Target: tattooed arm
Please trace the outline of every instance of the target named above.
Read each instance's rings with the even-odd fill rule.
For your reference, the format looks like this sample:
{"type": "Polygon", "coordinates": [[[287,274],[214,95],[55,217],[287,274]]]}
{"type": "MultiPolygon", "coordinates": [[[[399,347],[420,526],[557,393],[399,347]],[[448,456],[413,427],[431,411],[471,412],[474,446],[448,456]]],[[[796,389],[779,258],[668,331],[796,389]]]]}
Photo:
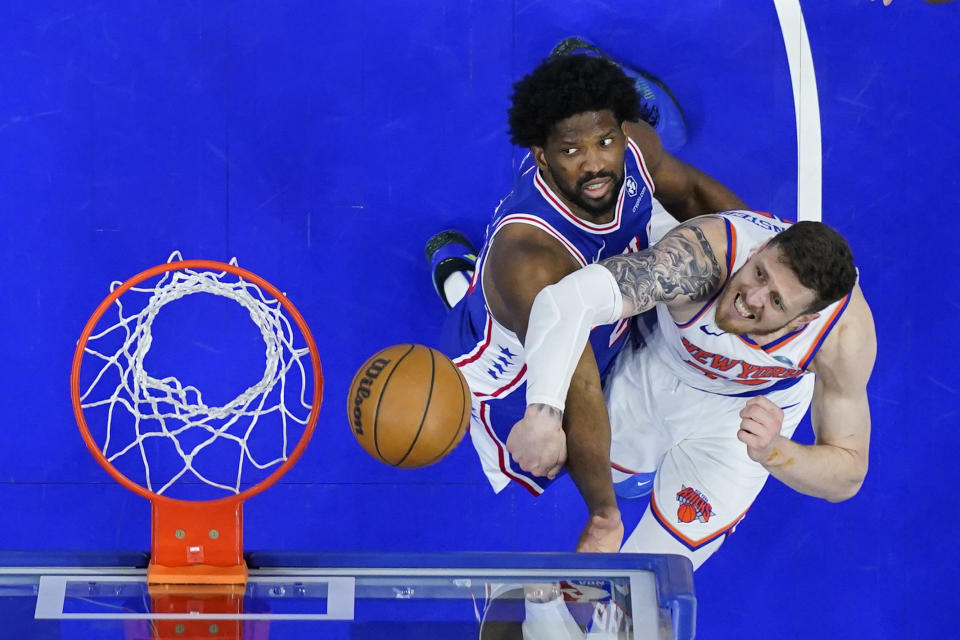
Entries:
{"type": "Polygon", "coordinates": [[[705,301],[716,292],[726,274],[707,235],[717,236],[718,227],[722,232],[722,222],[717,218],[710,217],[687,223],[672,230],[658,243],[649,249],[636,253],[612,257],[600,263],[612,273],[618,284],[623,300],[621,318],[639,314],[651,308],[659,301],[674,306],[705,301]]]}
{"type": "MultiPolygon", "coordinates": [[[[610,323],[650,308],[657,302],[680,305],[706,299],[714,293],[725,277],[725,257],[713,248],[726,246],[725,225],[721,219],[707,216],[685,223],[671,231],[656,246],[641,252],[618,257],[585,267],[542,289],[537,295],[530,313],[524,341],[527,370],[527,411],[510,433],[551,431],[559,428],[563,419],[579,417],[584,408],[576,404],[570,406],[567,417],[563,415],[564,400],[583,378],[573,375],[583,367],[581,355],[593,325],[610,323]]],[[[600,398],[600,405],[589,414],[591,418],[602,417],[605,428],[593,430],[593,438],[574,440],[571,432],[569,451],[581,454],[579,458],[571,453],[568,468],[584,496],[612,494],[612,480],[609,467],[609,422],[602,399],[598,393],[571,393],[571,397],[600,398]]],[[[591,510],[591,517],[578,542],[578,551],[617,551],[624,530],[618,512],[605,513],[591,510]]]]}
{"type": "Polygon", "coordinates": [[[647,311],[662,302],[673,312],[681,314],[708,299],[719,289],[726,277],[726,232],[722,218],[703,216],[687,222],[671,231],[656,245],[641,252],[614,257],[583,268],[541,291],[537,296],[530,314],[525,345],[527,368],[527,405],[541,404],[561,409],[575,365],[592,328],[647,311]]]}

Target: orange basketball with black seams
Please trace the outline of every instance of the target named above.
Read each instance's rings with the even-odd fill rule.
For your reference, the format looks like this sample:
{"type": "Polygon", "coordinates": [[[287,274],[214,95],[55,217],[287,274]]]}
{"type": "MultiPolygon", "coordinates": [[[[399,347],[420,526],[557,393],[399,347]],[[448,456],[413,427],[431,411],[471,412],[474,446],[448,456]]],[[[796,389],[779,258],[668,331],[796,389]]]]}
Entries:
{"type": "Polygon", "coordinates": [[[372,356],[358,370],[351,384],[347,400],[347,412],[352,432],[362,447],[373,457],[389,465],[406,468],[424,467],[437,462],[455,448],[466,431],[471,409],[471,396],[465,379],[451,360],[437,350],[419,344],[401,344],[385,348],[372,356]]]}

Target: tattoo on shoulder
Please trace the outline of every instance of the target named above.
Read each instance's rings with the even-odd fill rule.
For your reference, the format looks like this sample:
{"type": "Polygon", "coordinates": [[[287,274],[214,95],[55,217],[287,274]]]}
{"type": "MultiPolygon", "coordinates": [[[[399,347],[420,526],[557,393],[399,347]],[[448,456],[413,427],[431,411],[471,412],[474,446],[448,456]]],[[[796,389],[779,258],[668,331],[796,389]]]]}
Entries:
{"type": "Polygon", "coordinates": [[[720,264],[707,239],[698,226],[692,225],[677,228],[666,235],[657,245],[641,252],[612,257],[602,262],[616,277],[626,304],[632,305],[637,313],[650,309],[658,302],[668,302],[683,296],[695,302],[704,301],[712,295],[720,284],[722,272],[720,264]]]}

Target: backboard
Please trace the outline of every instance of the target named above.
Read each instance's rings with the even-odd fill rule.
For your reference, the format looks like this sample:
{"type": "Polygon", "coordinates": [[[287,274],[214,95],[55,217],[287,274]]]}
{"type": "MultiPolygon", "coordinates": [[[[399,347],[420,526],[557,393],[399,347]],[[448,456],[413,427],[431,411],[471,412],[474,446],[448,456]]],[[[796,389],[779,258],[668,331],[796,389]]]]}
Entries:
{"type": "Polygon", "coordinates": [[[147,554],[49,554],[32,552],[0,554],[0,623],[12,638],[96,638],[129,640],[222,638],[271,639],[323,638],[359,640],[384,637],[439,640],[469,638],[488,640],[591,637],[585,631],[604,625],[622,639],[693,639],[696,609],[690,562],[681,557],[637,554],[478,553],[440,554],[336,554],[255,552],[246,555],[251,577],[245,588],[197,586],[149,588],[146,581],[147,554]],[[536,599],[536,585],[554,587],[553,597],[536,599]]]}

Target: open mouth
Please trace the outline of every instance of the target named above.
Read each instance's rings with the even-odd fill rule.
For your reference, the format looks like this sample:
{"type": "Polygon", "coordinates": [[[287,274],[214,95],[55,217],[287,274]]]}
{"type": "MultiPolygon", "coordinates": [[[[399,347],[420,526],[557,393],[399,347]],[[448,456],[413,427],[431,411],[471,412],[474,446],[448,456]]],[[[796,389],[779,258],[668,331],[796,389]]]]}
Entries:
{"type": "Polygon", "coordinates": [[[598,178],[587,182],[583,185],[582,192],[586,197],[595,198],[600,198],[606,195],[609,191],[613,182],[611,178],[598,178]]]}
{"type": "Polygon", "coordinates": [[[751,313],[744,302],[740,293],[737,293],[734,299],[733,303],[736,310],[744,319],[751,319],[751,320],[756,318],[755,314],[751,313]]]}

